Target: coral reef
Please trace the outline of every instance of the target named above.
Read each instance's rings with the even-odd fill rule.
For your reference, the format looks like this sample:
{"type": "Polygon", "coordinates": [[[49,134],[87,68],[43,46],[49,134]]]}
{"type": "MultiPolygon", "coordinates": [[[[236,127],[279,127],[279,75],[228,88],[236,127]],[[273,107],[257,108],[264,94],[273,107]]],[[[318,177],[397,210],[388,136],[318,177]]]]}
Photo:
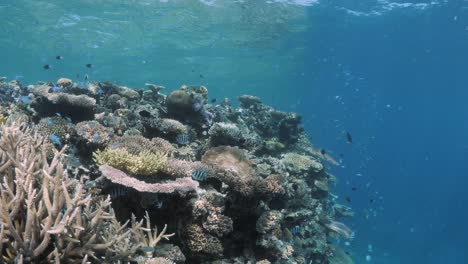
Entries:
{"type": "Polygon", "coordinates": [[[336,177],[326,172],[328,167],[338,164],[331,156],[313,148],[307,137],[297,114],[278,111],[265,104],[257,96],[239,95],[239,108],[226,99],[218,104],[208,104],[208,89],[204,86],[183,86],[165,96],[163,86],[147,84],[145,89],[135,89],[106,82],[92,82],[78,85],[70,79],[62,78],[55,83],[43,83],[23,87],[20,83],[0,81],[1,126],[0,137],[0,228],[0,252],[5,263],[101,263],[104,257],[107,263],[129,262],[136,263],[216,264],[229,263],[287,264],[302,263],[327,264],[350,260],[332,243],[334,239],[353,239],[354,233],[339,218],[354,216],[351,208],[336,203],[329,193],[336,177]],[[159,234],[155,226],[164,227],[159,234]]]}
{"type": "Polygon", "coordinates": [[[0,147],[1,164],[0,169],[2,183],[0,187],[1,200],[0,205],[0,252],[2,256],[3,263],[84,263],[88,259],[96,259],[103,258],[110,261],[130,260],[140,246],[146,242],[154,247],[161,238],[169,239],[170,235],[165,235],[165,228],[158,236],[156,231],[152,231],[149,218],[146,219],[146,228],[141,228],[143,221],[138,224],[134,223],[131,230],[118,222],[110,206],[110,198],[104,199],[88,195],[82,179],[70,178],[64,170],[63,160],[65,148],[60,151],[55,151],[53,158],[48,162],[43,145],[43,138],[35,134],[31,130],[16,126],[7,127],[3,126],[1,130],[0,147]]]}

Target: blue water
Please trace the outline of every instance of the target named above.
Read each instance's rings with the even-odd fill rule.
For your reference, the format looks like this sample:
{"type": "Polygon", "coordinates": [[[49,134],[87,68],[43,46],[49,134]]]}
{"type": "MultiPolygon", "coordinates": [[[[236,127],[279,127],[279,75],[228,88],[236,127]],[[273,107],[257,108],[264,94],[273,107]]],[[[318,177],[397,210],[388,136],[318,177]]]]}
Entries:
{"type": "Polygon", "coordinates": [[[356,237],[348,247],[356,263],[468,263],[468,249],[466,245],[468,216],[467,208],[468,134],[468,2],[464,0],[430,1],[343,0],[339,1],[239,1],[69,1],[0,0],[2,19],[0,26],[0,75],[19,79],[25,84],[68,77],[80,82],[87,73],[91,80],[109,80],[132,87],[142,87],[147,82],[165,85],[170,92],[183,84],[202,84],[208,86],[211,97],[232,99],[241,94],[253,94],[282,110],[299,112],[313,143],[343,162],[341,166],[330,168],[339,180],[333,191],[344,204],[348,196],[357,216],[347,222],[356,232],[356,237]],[[346,144],[345,130],[353,135],[353,144],[346,144]],[[49,63],[54,67],[47,71],[41,67],[49,63]],[[64,60],[56,61],[56,55],[64,56],[64,60]],[[85,68],[86,63],[93,63],[93,68],[85,68]]]}

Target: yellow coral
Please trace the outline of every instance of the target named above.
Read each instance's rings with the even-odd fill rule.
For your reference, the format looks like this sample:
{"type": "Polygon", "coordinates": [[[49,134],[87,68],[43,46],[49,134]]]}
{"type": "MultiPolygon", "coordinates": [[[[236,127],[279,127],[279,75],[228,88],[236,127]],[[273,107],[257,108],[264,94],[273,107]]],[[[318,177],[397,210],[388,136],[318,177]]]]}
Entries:
{"type": "Polygon", "coordinates": [[[313,164],[313,160],[306,156],[295,153],[288,153],[284,155],[282,160],[286,165],[290,166],[299,170],[308,170],[313,164]]]}
{"type": "Polygon", "coordinates": [[[157,153],[146,151],[144,151],[136,155],[135,154],[131,154],[127,151],[122,149],[107,149],[103,151],[99,150],[94,153],[94,160],[100,165],[105,164],[132,174],[143,175],[147,176],[155,174],[161,170],[166,162],[168,156],[164,153],[157,153]]]}

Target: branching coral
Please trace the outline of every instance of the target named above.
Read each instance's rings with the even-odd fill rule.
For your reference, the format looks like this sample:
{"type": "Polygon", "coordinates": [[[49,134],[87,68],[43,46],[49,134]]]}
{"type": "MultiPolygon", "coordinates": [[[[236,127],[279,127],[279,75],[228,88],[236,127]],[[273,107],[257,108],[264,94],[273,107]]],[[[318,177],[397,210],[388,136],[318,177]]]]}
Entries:
{"type": "Polygon", "coordinates": [[[49,163],[44,147],[42,147],[43,139],[29,130],[23,129],[17,126],[1,127],[0,152],[1,157],[0,170],[2,183],[0,187],[0,250],[4,262],[9,263],[25,262],[30,263],[38,263],[67,261],[67,263],[81,263],[83,258],[105,256],[108,260],[117,259],[122,259],[134,253],[137,246],[136,242],[131,236],[131,232],[118,223],[110,206],[110,199],[97,201],[85,193],[82,182],[75,179],[70,178],[64,170],[63,163],[65,147],[60,152],[56,151],[53,158],[49,163]]]}
{"type": "Polygon", "coordinates": [[[130,153],[124,149],[107,149],[103,151],[98,150],[94,154],[94,158],[97,164],[101,165],[106,164],[113,167],[126,171],[132,174],[139,175],[145,175],[143,176],[153,175],[160,171],[163,167],[165,163],[167,158],[166,154],[161,152],[157,153],[154,153],[147,151],[142,152],[136,155],[130,153]]]}

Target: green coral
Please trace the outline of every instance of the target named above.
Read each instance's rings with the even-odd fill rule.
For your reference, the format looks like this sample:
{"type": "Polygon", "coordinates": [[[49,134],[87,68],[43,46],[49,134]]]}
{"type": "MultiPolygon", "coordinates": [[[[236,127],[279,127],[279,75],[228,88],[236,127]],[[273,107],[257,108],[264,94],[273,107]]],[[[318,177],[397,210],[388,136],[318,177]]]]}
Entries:
{"type": "Polygon", "coordinates": [[[167,154],[160,152],[156,153],[148,151],[144,151],[138,154],[132,154],[125,150],[121,149],[107,149],[103,151],[98,150],[93,155],[96,162],[100,165],[108,165],[135,175],[142,175],[146,176],[153,175],[157,173],[162,169],[165,164],[167,159],[167,154]]]}
{"type": "Polygon", "coordinates": [[[268,140],[266,141],[265,142],[265,149],[269,151],[275,153],[273,152],[278,152],[284,149],[285,145],[282,143],[276,140],[268,140]]]}

